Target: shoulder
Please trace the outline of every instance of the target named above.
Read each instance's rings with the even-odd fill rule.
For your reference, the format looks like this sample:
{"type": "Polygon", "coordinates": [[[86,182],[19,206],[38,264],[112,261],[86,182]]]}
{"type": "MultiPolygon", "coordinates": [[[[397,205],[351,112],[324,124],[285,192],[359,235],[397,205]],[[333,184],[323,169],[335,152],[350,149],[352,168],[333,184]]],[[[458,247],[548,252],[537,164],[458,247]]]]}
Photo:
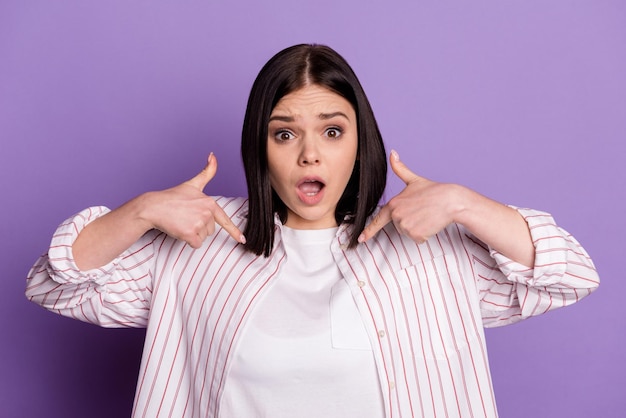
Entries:
{"type": "Polygon", "coordinates": [[[401,233],[391,221],[369,242],[370,251],[377,251],[385,254],[389,257],[397,256],[401,265],[412,265],[444,256],[466,257],[475,252],[475,247],[480,246],[480,242],[465,230],[463,226],[453,223],[429,238],[423,242],[415,242],[409,237],[401,233]]]}
{"type": "Polygon", "coordinates": [[[248,199],[243,197],[233,197],[215,196],[211,196],[221,208],[225,211],[228,216],[233,217],[246,217],[248,210],[248,199]]]}

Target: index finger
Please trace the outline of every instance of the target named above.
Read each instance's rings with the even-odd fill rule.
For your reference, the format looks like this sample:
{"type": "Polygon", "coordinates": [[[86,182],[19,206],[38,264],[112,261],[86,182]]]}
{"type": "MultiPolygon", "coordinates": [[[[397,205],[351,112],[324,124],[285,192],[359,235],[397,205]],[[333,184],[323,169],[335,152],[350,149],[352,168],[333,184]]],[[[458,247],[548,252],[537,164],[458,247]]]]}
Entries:
{"type": "Polygon", "coordinates": [[[372,220],[364,229],[358,238],[358,242],[362,243],[368,240],[376,234],[380,230],[392,220],[391,215],[391,210],[388,205],[384,205],[381,209],[375,216],[372,220]]]}
{"type": "Polygon", "coordinates": [[[245,244],[246,240],[244,235],[232,221],[231,219],[220,206],[216,204],[213,213],[214,218],[216,223],[218,224],[229,233],[229,235],[241,244],[245,244]]]}

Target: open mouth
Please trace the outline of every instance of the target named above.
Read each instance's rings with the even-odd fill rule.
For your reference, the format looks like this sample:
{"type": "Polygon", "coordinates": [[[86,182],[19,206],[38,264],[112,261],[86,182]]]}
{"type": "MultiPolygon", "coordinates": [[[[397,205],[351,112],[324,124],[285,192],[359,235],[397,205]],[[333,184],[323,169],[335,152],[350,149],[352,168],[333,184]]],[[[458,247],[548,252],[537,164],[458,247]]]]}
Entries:
{"type": "Polygon", "coordinates": [[[315,196],[325,187],[324,183],[318,180],[314,179],[306,179],[298,184],[298,190],[305,195],[310,197],[315,196]]]}

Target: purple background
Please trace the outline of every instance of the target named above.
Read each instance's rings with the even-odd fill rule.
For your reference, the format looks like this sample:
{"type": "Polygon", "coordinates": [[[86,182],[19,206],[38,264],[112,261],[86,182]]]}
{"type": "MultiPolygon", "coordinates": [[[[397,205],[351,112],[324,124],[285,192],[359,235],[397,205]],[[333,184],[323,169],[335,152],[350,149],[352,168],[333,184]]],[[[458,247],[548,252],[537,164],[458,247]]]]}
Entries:
{"type": "MultiPolygon", "coordinates": [[[[262,64],[279,49],[300,42],[327,43],[344,55],[356,70],[370,98],[389,149],[395,148],[414,171],[435,180],[462,183],[502,202],[550,211],[561,225],[578,238],[593,257],[603,281],[597,293],[578,304],[523,323],[487,331],[495,388],[502,417],[623,417],[626,410],[625,319],[623,259],[626,135],[626,4],[622,1],[489,1],[428,5],[409,0],[395,2],[319,1],[303,3],[281,0],[268,2],[24,1],[0,2],[0,159],[2,290],[0,294],[0,417],[122,417],[130,414],[143,337],[143,330],[108,330],[53,315],[24,299],[25,275],[59,223],[82,208],[99,203],[114,207],[143,191],[171,187],[200,171],[210,150],[217,154],[221,167],[206,191],[211,194],[242,195],[246,193],[239,155],[239,135],[249,87],[262,64]]],[[[386,198],[400,191],[400,181],[391,179],[386,198]]]]}

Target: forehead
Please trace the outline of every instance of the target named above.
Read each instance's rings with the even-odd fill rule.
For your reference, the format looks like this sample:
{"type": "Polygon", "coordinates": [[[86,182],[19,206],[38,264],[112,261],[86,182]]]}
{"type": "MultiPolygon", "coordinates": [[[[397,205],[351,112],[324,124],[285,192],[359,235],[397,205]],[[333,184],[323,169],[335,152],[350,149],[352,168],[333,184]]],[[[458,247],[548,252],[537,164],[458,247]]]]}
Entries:
{"type": "Polygon", "coordinates": [[[305,86],[282,97],[278,102],[272,111],[272,115],[280,113],[293,114],[318,113],[326,113],[330,111],[340,111],[354,115],[354,111],[351,104],[344,98],[338,94],[326,88],[319,85],[314,84],[305,86]]]}

